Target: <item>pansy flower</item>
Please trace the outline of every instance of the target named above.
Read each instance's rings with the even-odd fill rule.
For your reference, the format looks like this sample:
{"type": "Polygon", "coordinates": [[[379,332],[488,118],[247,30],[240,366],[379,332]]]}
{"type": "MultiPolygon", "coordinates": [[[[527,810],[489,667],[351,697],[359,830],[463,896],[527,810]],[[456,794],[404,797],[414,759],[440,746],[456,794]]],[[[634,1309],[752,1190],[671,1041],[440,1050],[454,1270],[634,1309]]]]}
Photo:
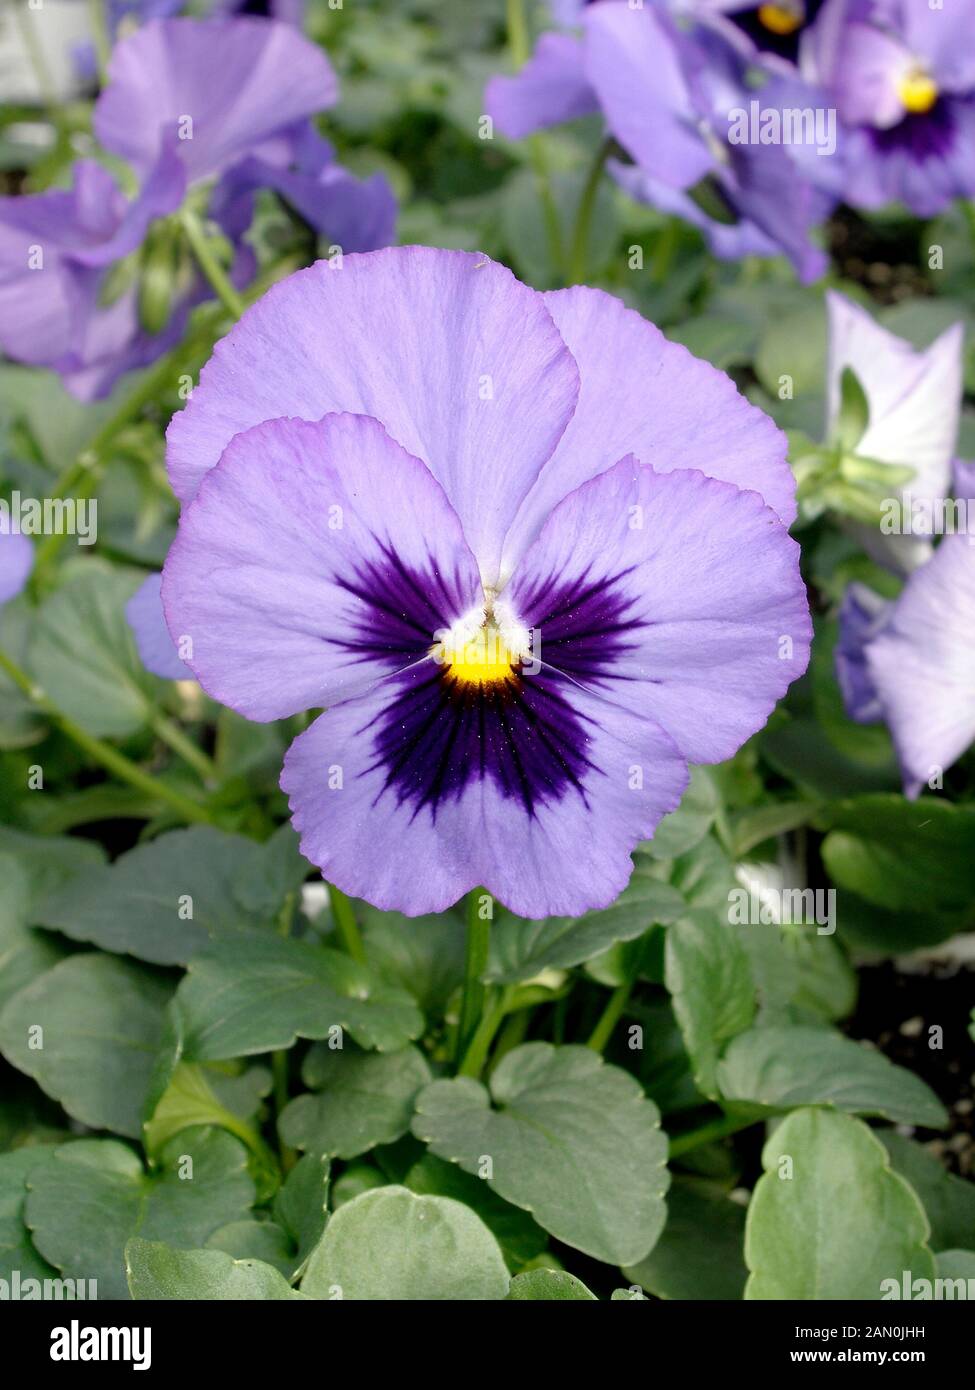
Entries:
{"type": "Polygon", "coordinates": [[[886,721],[902,768],[906,796],[916,797],[925,785],[940,786],[943,773],[975,742],[975,649],[971,640],[975,623],[975,538],[966,533],[946,536],[929,561],[911,574],[897,600],[886,602],[862,585],[850,586],[840,612],[840,639],[836,653],[837,673],[849,715],[860,722],[886,721]]]}
{"type": "Polygon", "coordinates": [[[147,577],[128,601],[125,608],[126,618],[135,640],[140,659],[148,671],[164,679],[173,680],[193,679],[193,674],[181,658],[166,625],[161,602],[161,574],[152,574],[147,577]]]}
{"type": "Polygon", "coordinates": [[[485,256],[410,247],[318,263],[272,288],[222,341],[168,435],[168,472],[185,509],[164,569],[162,599],[172,639],[191,638],[189,665],[207,693],[251,719],[267,721],[326,707],[288,751],[282,779],[304,854],[344,891],[411,915],[442,910],[479,883],[521,915],[575,914],[613,901],[631,874],[630,852],[681,799],[689,764],[725,760],[760,726],[808,660],[809,611],[788,526],[796,511],[782,434],[728,380],[611,297],[586,287],[539,295],[485,256]]]}
{"type": "Polygon", "coordinates": [[[930,525],[925,531],[925,518],[931,518],[936,504],[951,494],[953,454],[960,421],[963,366],[962,353],[964,330],[961,322],[948,328],[927,348],[921,351],[876,323],[868,311],[832,290],[826,296],[828,321],[827,404],[826,438],[834,437],[840,412],[843,373],[851,369],[864,392],[869,414],[866,428],[855,449],[857,456],[914,471],[909,483],[890,486],[889,530],[859,526],[856,533],[873,558],[889,567],[906,573],[931,555],[930,525]]]}
{"type": "Polygon", "coordinates": [[[920,216],[934,216],[956,198],[975,194],[975,2],[962,0],[936,6],[924,0],[828,0],[802,46],[802,70],[830,93],[846,128],[845,199],[854,206],[872,208],[898,200],[920,216]]]}
{"type": "Polygon", "coordinates": [[[72,190],[0,199],[0,348],[14,359],[59,370],[68,388],[83,400],[107,394],[121,373],[152,361],[180,340],[188,310],[209,292],[172,218],[189,194],[207,206],[210,186],[220,180],[212,211],[224,213],[234,252],[230,278],[240,287],[253,275],[253,254],[243,244],[258,180],[278,189],[303,217],[344,246],[370,250],[391,240],[395,210],[391,191],[380,176],[360,184],[337,165],[331,147],[313,132],[309,117],[336,101],[337,81],[324,53],[288,24],[248,17],[154,20],[115,46],[107,85],[95,105],[94,128],[102,148],[129,164],[138,185],[129,198],[111,173],[90,160],[76,165],[72,190]]]}
{"type": "Polygon", "coordinates": [[[719,258],[786,254],[804,282],[817,278],[825,270],[826,256],[810,240],[811,229],[827,214],[833,200],[801,171],[809,151],[800,158],[782,144],[737,140],[738,120],[757,101],[762,111],[778,112],[793,99],[794,83],[771,80],[760,90],[749,84],[752,50],[712,23],[680,26],[664,11],[650,6],[633,9],[623,0],[600,0],[582,11],[583,38],[560,33],[543,36],[531,61],[514,77],[495,76],[486,89],[486,107],[502,132],[512,138],[596,110],[601,111],[609,132],[631,161],[610,160],[610,172],[631,195],[698,226],[719,258]]]}

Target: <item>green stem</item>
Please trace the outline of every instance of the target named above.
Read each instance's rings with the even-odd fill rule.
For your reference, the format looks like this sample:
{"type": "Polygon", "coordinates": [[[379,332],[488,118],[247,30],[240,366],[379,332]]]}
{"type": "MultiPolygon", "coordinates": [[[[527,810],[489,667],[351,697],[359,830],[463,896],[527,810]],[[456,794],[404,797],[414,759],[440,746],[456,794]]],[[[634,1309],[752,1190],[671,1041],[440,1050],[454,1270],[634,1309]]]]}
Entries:
{"type": "Polygon", "coordinates": [[[476,1028],[456,1074],[463,1076],[478,1077],[483,1069],[490,1048],[496,1034],[507,1014],[514,994],[514,988],[510,986],[495,992],[494,1003],[484,1011],[476,1028]]]}
{"type": "Polygon", "coordinates": [[[510,52],[515,68],[521,68],[528,61],[530,54],[530,37],[524,7],[523,0],[506,0],[506,13],[507,33],[510,52]]]}
{"type": "Polygon", "coordinates": [[[328,890],[333,918],[346,950],[349,955],[360,964],[365,964],[366,960],[365,950],[350,901],[344,893],[333,885],[329,883],[328,890]]]}
{"type": "Polygon", "coordinates": [[[485,989],[482,978],[487,965],[490,934],[490,918],[481,917],[481,900],[484,895],[484,889],[476,888],[469,893],[467,899],[467,923],[464,980],[456,1044],[456,1058],[459,1064],[465,1056],[481,1020],[484,1007],[485,989]]]}
{"type": "Polygon", "coordinates": [[[585,282],[587,267],[587,256],[592,218],[604,167],[612,145],[611,138],[602,141],[593,161],[581,195],[573,231],[569,259],[569,271],[570,283],[579,284],[585,282]]]}
{"type": "Polygon", "coordinates": [[[613,991],[587,1044],[593,1051],[602,1052],[609,1040],[626,1006],[633,987],[632,982],[625,982],[613,991]]]}
{"type": "Polygon", "coordinates": [[[104,7],[103,0],[88,0],[88,11],[94,46],[100,86],[105,87],[108,81],[108,69],[111,56],[111,45],[104,7]]]}
{"type": "Polygon", "coordinates": [[[672,1159],[709,1142],[731,1135],[757,1123],[756,1117],[744,1118],[740,1116],[725,1115],[698,1128],[671,1138],[669,1144],[669,1157],[672,1159]]]}
{"type": "Polygon", "coordinates": [[[490,1064],[489,1071],[493,1070],[505,1055],[523,1042],[531,1019],[532,1011],[528,1008],[519,1010],[508,1017],[502,1029],[493,1053],[490,1064]]]}
{"type": "Polygon", "coordinates": [[[215,784],[219,776],[217,766],[210,757],[192,741],[174,721],[159,711],[153,711],[150,716],[150,724],[156,735],[197,772],[205,784],[215,784]]]}
{"type": "Polygon", "coordinates": [[[245,311],[245,303],[216,259],[199,219],[185,206],[179,214],[181,225],[202,272],[222,304],[235,319],[239,319],[245,311]]]}
{"type": "Polygon", "coordinates": [[[62,732],[115,776],[175,809],[185,821],[207,824],[212,822],[212,817],[205,808],[143,771],[127,757],[83,729],[61,711],[37,684],[4,652],[0,649],[0,667],[28,699],[52,721],[62,732]]]}
{"type": "MultiPolygon", "coordinates": [[[[279,1153],[282,1170],[286,1175],[297,1161],[297,1154],[280,1136],[280,1118],[289,1098],[289,1066],[287,1049],[278,1049],[271,1054],[275,1116],[275,1127],[278,1133],[279,1153]]],[[[298,897],[297,891],[292,890],[287,893],[278,916],[277,929],[279,936],[286,939],[290,936],[298,897]]]]}

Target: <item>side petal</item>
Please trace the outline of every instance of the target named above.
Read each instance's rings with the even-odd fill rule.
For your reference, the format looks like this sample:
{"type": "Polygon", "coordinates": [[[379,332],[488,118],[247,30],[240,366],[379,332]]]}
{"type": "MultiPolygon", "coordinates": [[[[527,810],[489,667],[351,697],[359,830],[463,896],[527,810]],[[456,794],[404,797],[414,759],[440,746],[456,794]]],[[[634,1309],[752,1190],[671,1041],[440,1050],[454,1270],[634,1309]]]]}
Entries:
{"type": "Polygon", "coordinates": [[[234,439],[184,515],[164,568],[162,600],[170,633],[183,650],[192,647],[186,662],[208,693],[251,719],[266,721],[329,704],[427,656],[439,628],[446,628],[472,608],[480,595],[476,567],[443,491],[421,463],[404,452],[374,419],[354,415],[330,415],[316,423],[281,419],[257,426],[234,439]]]}
{"type": "Polygon", "coordinates": [[[261,421],[286,416],[313,420],[335,410],[373,415],[405,450],[424,461],[444,488],[488,581],[496,577],[502,541],[520,504],[560,438],[577,400],[578,371],[539,294],[520,284],[508,270],[479,255],[409,246],[344,258],[342,265],[320,262],[273,287],[218,344],[185,411],[175,416],[168,431],[168,464],[174,491],[187,502],[234,435],[261,421]]]}
{"type": "Polygon", "coordinates": [[[162,574],[149,575],[125,606],[126,618],[134,637],[141,661],[147,670],[163,679],[176,680],[193,679],[193,673],[180,658],[165,621],[161,598],[162,574]]]}
{"type": "Polygon", "coordinates": [[[882,720],[885,714],[867,662],[866,646],[882,629],[888,619],[892,604],[864,584],[854,582],[849,585],[843,598],[838,615],[839,635],[834,654],[834,663],[837,680],[848,716],[856,722],[870,723],[882,720]]]}
{"type": "Polygon", "coordinates": [[[553,512],[504,595],[520,622],[540,635],[541,660],[616,703],[664,728],[690,763],[712,763],[731,757],[767,720],[777,701],[807,666],[812,627],[798,563],[799,548],[760,497],[686,469],[660,475],[630,457],[571,493],[553,512]],[[572,576],[575,590],[552,610],[551,594],[572,576]],[[582,644],[578,629],[580,614],[587,614],[591,639],[582,644]]]}
{"type": "Polygon", "coordinates": [[[615,298],[597,289],[578,287],[545,294],[545,304],[579,367],[581,386],[578,406],[555,452],[542,471],[520,511],[505,546],[503,573],[508,576],[554,506],[575,488],[631,453],[659,473],[692,468],[759,494],[787,525],[796,516],[795,479],[786,460],[787,439],[766,415],[745,400],[727,375],[693,356],[682,346],[669,342],[658,329],[615,298]]]}
{"type": "Polygon", "coordinates": [[[579,40],[570,36],[551,32],[541,35],[531,59],[515,76],[494,76],[485,88],[485,107],[503,134],[512,140],[519,140],[538,130],[589,114],[599,109],[599,103],[585,73],[583,48],[579,40]]]}
{"type": "Polygon", "coordinates": [[[19,532],[0,531],[0,604],[8,602],[23,590],[31,573],[34,557],[33,546],[29,538],[19,532]]]}
{"type": "Polygon", "coordinates": [[[192,181],[219,172],[275,134],[333,104],[337,97],[337,80],[323,51],[286,23],[249,15],[208,19],[182,18],[153,20],[115,46],[109,68],[109,82],[96,103],[93,120],[96,137],[105,148],[131,163],[143,177],[156,164],[166,132],[192,181]]]}
{"type": "Polygon", "coordinates": [[[890,621],[866,649],[868,666],[885,713],[903,771],[906,795],[915,796],[934,773],[948,769],[975,739],[975,650],[971,638],[975,627],[975,548],[967,535],[946,536],[930,561],[912,574],[891,610],[890,621]]]}
{"type": "Polygon", "coordinates": [[[395,678],[355,700],[332,707],[295,741],[286,757],[280,785],[288,795],[302,851],[336,886],[379,907],[412,916],[441,911],[481,884],[514,913],[531,918],[578,914],[610,904],[625,886],[632,871],[631,851],[679,801],[687,782],[687,767],[669,737],[653,722],[564,684],[558,689],[538,676],[524,679],[523,707],[508,710],[503,723],[475,704],[463,720],[440,708],[440,674],[428,671],[395,678]],[[559,775],[562,758],[571,759],[572,778],[559,775]]]}

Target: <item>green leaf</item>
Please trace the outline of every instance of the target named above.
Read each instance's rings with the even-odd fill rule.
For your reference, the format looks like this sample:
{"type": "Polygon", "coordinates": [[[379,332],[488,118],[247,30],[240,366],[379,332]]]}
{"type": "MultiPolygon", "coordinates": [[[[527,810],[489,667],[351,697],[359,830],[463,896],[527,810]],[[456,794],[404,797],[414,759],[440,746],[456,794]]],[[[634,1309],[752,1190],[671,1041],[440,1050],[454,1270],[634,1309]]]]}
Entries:
{"type": "Polygon", "coordinates": [[[854,453],[869,425],[870,417],[869,401],[862,385],[852,368],[845,366],[842,371],[840,382],[840,407],[835,429],[835,441],[844,452],[854,453]]]}
{"type": "Polygon", "coordinates": [[[105,853],[101,846],[92,841],[72,837],[32,835],[9,826],[0,825],[0,853],[14,857],[27,877],[29,886],[29,897],[32,910],[49,893],[105,860],[105,853]]]}
{"type": "Polygon", "coordinates": [[[793,397],[821,390],[825,375],[826,341],[825,307],[821,299],[805,297],[795,306],[769,315],[756,352],[755,371],[761,383],[772,396],[777,398],[782,376],[790,376],[793,397]]]}
{"type": "Polygon", "coordinates": [[[229,1223],[212,1233],[206,1241],[206,1250],[216,1250],[230,1256],[236,1261],[255,1260],[273,1267],[288,1279],[292,1276],[296,1263],[292,1242],[287,1232],[274,1221],[263,1218],[248,1218],[229,1223]]]}
{"type": "Polygon", "coordinates": [[[655,859],[672,859],[687,853],[704,838],[713,823],[719,807],[719,799],[716,784],[706,769],[696,767],[691,769],[690,783],[677,809],[663,818],[651,840],[643,842],[639,848],[655,859]]]}
{"type": "Polygon", "coordinates": [[[576,1277],[564,1271],[549,1269],[536,1269],[519,1274],[512,1279],[507,1297],[508,1301],[598,1301],[593,1293],[576,1277]]]}
{"type": "Polygon", "coordinates": [[[263,864],[262,849],[249,840],[205,825],[169,832],[120,856],[113,864],[96,867],[47,897],[39,906],[37,923],[56,929],[77,940],[88,941],[108,951],[126,953],[155,964],[183,964],[215,938],[270,925],[275,902],[257,902],[253,878],[256,862],[263,864]],[[251,906],[244,906],[245,884],[249,887],[251,906]]]}
{"type": "Polygon", "coordinates": [[[41,605],[29,653],[29,666],[32,674],[59,708],[88,732],[99,737],[128,737],[144,726],[153,695],[161,683],[144,671],[123,609],[141,582],[139,574],[111,568],[89,559],[67,568],[62,586],[41,605]]]}
{"type": "Polygon", "coordinates": [[[42,1279],[56,1276],[57,1271],[42,1258],[35,1249],[24,1221],[24,1208],[27,1196],[27,1182],[32,1172],[49,1159],[53,1150],[46,1146],[39,1145],[17,1149],[11,1152],[0,1154],[0,1279],[10,1280],[15,1270],[19,1271],[21,1279],[33,1278],[42,1279]]]}
{"type": "Polygon", "coordinates": [[[501,1300],[506,1297],[510,1277],[494,1236],[473,1211],[456,1201],[436,1196],[419,1196],[400,1186],[388,1186],[366,1192],[341,1207],[331,1218],[321,1241],[312,1254],[300,1287],[311,1298],[381,1301],[396,1300],[425,1301],[501,1300]]]}
{"type": "Polygon", "coordinates": [[[291,1288],[280,1272],[270,1265],[254,1259],[237,1260],[218,1250],[178,1250],[164,1243],[133,1236],[125,1248],[125,1266],[129,1290],[134,1300],[210,1300],[231,1301],[304,1300],[304,1296],[291,1288]]]}
{"type": "Polygon", "coordinates": [[[306,1154],[294,1166],[274,1199],[274,1215],[291,1237],[297,1251],[295,1265],[302,1264],[320,1239],[325,1228],[328,1192],[330,1179],[330,1165],[328,1159],[315,1154],[306,1154]]]}
{"type": "Polygon", "coordinates": [[[723,1044],[749,1027],[755,1015],[755,989],[747,954],[731,926],[709,910],[695,910],[668,929],[665,953],[666,985],[672,996],[673,1005],[693,1067],[695,1081],[702,1093],[713,1098],[717,1096],[716,1067],[723,1044]]]}
{"type": "Polygon", "coordinates": [[[346,1030],[359,1045],[381,1051],[397,1051],[422,1032],[423,1018],[410,994],[337,951],[298,940],[241,936],[238,940],[215,942],[193,960],[176,996],[185,1027],[185,1056],[189,1061],[228,1058],[290,1047],[298,1037],[323,1040],[335,1029],[346,1030]]]}
{"type": "MultiPolygon", "coordinates": [[[[175,1135],[188,1128],[205,1125],[218,1126],[233,1134],[264,1161],[273,1165],[273,1158],[257,1131],[246,1119],[223,1103],[216,1092],[217,1078],[198,1064],[178,1063],[173,1071],[167,1087],[152,1109],[152,1113],[144,1126],[144,1140],[148,1155],[153,1156],[175,1135]]],[[[267,1072],[254,1069],[254,1080],[263,1086],[267,1072]]]]}
{"type": "Polygon", "coordinates": [[[531,979],[547,969],[564,969],[581,963],[603,952],[615,943],[633,940],[641,936],[652,924],[672,922],[683,909],[683,901],[675,889],[638,868],[626,889],[611,907],[576,918],[520,919],[502,909],[491,929],[489,962],[486,974],[487,980],[508,983],[531,979]]]}
{"type": "Polygon", "coordinates": [[[474,1210],[494,1234],[510,1267],[519,1268],[539,1256],[546,1248],[548,1241],[547,1235],[528,1213],[502,1199],[482,1180],[428,1152],[409,1168],[403,1179],[403,1184],[418,1195],[435,1195],[453,1198],[474,1210]]]}
{"type": "Polygon", "coordinates": [[[56,941],[28,925],[30,914],[30,886],[26,873],[17,860],[8,854],[0,853],[0,1011],[12,996],[60,961],[65,953],[56,941]]]}
{"type": "Polygon", "coordinates": [[[412,1046],[394,1053],[374,1053],[317,1046],[308,1053],[303,1068],[303,1080],[318,1093],[301,1095],[287,1103],[279,1119],[279,1131],[285,1143],[295,1148],[344,1159],[354,1158],[379,1144],[393,1142],[409,1131],[415,1095],[431,1078],[430,1069],[422,1053],[412,1046]]]}
{"type": "Polygon", "coordinates": [[[645,1259],[624,1269],[625,1277],[660,1298],[679,1300],[712,1300],[735,1301],[741,1299],[747,1275],[742,1252],[745,1224],[745,1206],[728,1199],[725,1193],[702,1182],[682,1180],[674,1182],[669,1193],[667,1222],[657,1244],[645,1259]]]}
{"type": "Polygon", "coordinates": [[[133,1149],[119,1141],[83,1139],[57,1148],[50,1161],[31,1174],[25,1216],[36,1246],[43,1256],[68,1276],[97,1280],[99,1298],[126,1298],[123,1251],[132,1234],[190,1249],[202,1247],[215,1230],[247,1215],[254,1197],[254,1185],[247,1171],[247,1153],[237,1141],[223,1131],[199,1129],[179,1135],[164,1148],[158,1170],[147,1174],[133,1149]]]}
{"type": "Polygon", "coordinates": [[[921,1200],[931,1227],[930,1244],[934,1251],[962,1248],[975,1249],[975,1185],[950,1173],[936,1157],[920,1144],[893,1131],[882,1131],[877,1135],[888,1151],[892,1167],[906,1179],[921,1200]]]}
{"type": "Polygon", "coordinates": [[[968,1299],[970,1295],[968,1291],[975,1280],[975,1250],[956,1249],[939,1252],[935,1258],[937,1279],[945,1281],[952,1281],[954,1287],[950,1292],[944,1288],[940,1294],[936,1293],[935,1297],[968,1299]],[[963,1281],[960,1287],[954,1281],[963,1281]]]}
{"type": "Polygon", "coordinates": [[[531,1212],[542,1227],[567,1244],[612,1264],[633,1263],[653,1247],[665,1219],[664,1194],[667,1188],[666,1139],[659,1128],[659,1114],[633,1077],[581,1046],[555,1047],[547,1043],[528,1043],[506,1054],[491,1076],[491,1093],[471,1078],[433,1081],[417,1098],[413,1132],[438,1155],[477,1175],[486,1174],[490,1186],[506,1200],[531,1212]]]}
{"type": "Polygon", "coordinates": [[[722,1094],[728,1101],[747,1102],[771,1111],[811,1105],[829,1106],[856,1114],[881,1116],[893,1122],[940,1128],[947,1124],[947,1114],[937,1097],[919,1077],[892,1063],[883,1055],[828,1029],[802,1026],[756,1028],[734,1039],[718,1068],[717,1080],[722,1094]]]}
{"type": "Polygon", "coordinates": [[[451,912],[408,919],[399,913],[381,912],[364,904],[357,904],[356,909],[360,923],[368,963],[410,992],[428,1016],[442,1017],[451,995],[462,984],[464,960],[464,925],[460,917],[451,912]]]}
{"type": "Polygon", "coordinates": [[[928,1226],[921,1204],[908,1184],[890,1169],[886,1152],[872,1131],[859,1120],[829,1110],[799,1110],[786,1118],[765,1145],[762,1158],[764,1173],[756,1186],[747,1216],[745,1257],[750,1273],[745,1299],[876,1300],[883,1298],[883,1280],[894,1279],[900,1287],[904,1269],[916,1277],[934,1278],[934,1259],[927,1245],[928,1226]]]}
{"type": "Polygon", "coordinates": [[[96,1129],[103,1128],[136,1138],[141,1132],[141,1115],[163,1029],[164,1011],[172,987],[144,970],[118,959],[96,954],[69,956],[14,996],[0,1014],[0,1049],[7,1060],[34,1079],[48,1095],[59,1101],[70,1116],[96,1129]]]}
{"type": "Polygon", "coordinates": [[[957,805],[927,797],[912,802],[895,795],[865,795],[832,806],[828,821],[829,832],[822,846],[823,859],[834,882],[872,903],[897,912],[933,913],[969,909],[975,896],[975,855],[971,854],[975,836],[975,807],[957,805]]]}

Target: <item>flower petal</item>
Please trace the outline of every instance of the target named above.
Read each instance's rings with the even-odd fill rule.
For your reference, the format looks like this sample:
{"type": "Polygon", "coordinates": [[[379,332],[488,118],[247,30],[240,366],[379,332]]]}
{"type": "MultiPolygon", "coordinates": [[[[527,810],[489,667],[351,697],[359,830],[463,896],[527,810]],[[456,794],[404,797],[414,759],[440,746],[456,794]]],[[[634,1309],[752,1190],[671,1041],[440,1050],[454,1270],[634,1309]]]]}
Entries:
{"type": "Polygon", "coordinates": [[[0,535],[0,604],[6,603],[22,591],[26,584],[32,569],[34,557],[33,546],[29,538],[19,532],[2,531],[0,535]]]}
{"type": "Polygon", "coordinates": [[[668,736],[655,724],[563,681],[556,687],[542,675],[523,679],[522,706],[508,711],[506,724],[475,704],[464,715],[442,710],[440,673],[430,669],[393,678],[362,697],[331,708],[294,742],[286,757],[281,784],[288,796],[302,851],[336,886],[381,908],[414,916],[443,910],[480,884],[521,917],[575,915],[610,904],[630,879],[632,847],[652,833],[662,816],[676,807],[687,783],[687,767],[668,736]],[[568,757],[575,782],[560,765],[568,757]],[[545,790],[553,774],[560,785],[545,790]]]}
{"type": "Polygon", "coordinates": [[[915,796],[934,774],[948,769],[975,739],[975,647],[971,641],[975,625],[975,548],[967,535],[946,536],[929,562],[911,574],[882,631],[866,647],[866,659],[892,735],[904,775],[906,795],[915,796]]]}
{"type": "Polygon", "coordinates": [[[408,456],[372,418],[333,414],[316,423],[277,419],[237,436],[184,515],[165,564],[162,595],[169,631],[192,640],[191,669],[211,696],[255,720],[272,720],[342,699],[428,655],[438,629],[448,627],[472,608],[480,595],[476,568],[445,494],[420,461],[408,456]]]}
{"type": "Polygon", "coordinates": [[[155,574],[147,577],[126,604],[126,618],[134,636],[140,659],[147,670],[163,679],[176,680],[193,679],[193,673],[180,658],[165,621],[161,598],[162,574],[155,574]]]}
{"type": "Polygon", "coordinates": [[[870,723],[883,720],[884,712],[867,661],[866,646],[882,629],[887,621],[892,604],[866,585],[854,581],[846,590],[839,611],[839,634],[834,654],[835,671],[847,714],[855,722],[870,723]]]}
{"type": "Polygon", "coordinates": [[[541,659],[636,714],[662,725],[690,763],[710,763],[727,759],[764,724],[778,699],[807,666],[811,629],[807,600],[798,565],[798,547],[760,497],[686,469],[660,475],[631,457],[578,488],[554,510],[504,595],[521,622],[541,634],[541,659]],[[579,654],[578,631],[567,631],[583,608],[591,607],[595,649],[579,654]],[[555,613],[549,601],[554,582],[564,585],[571,575],[577,588],[555,613]]]}
{"type": "Polygon", "coordinates": [[[109,82],[96,103],[93,121],[96,136],[105,148],[129,161],[143,177],[153,168],[166,138],[176,137],[172,146],[182,157],[191,181],[219,172],[255,150],[262,142],[335,102],[338,82],[323,51],[287,23],[255,17],[238,16],[208,19],[178,18],[151,21],[115,46],[109,69],[109,82]]]}
{"type": "Polygon", "coordinates": [[[744,400],[729,377],[668,340],[654,326],[613,297],[592,288],[578,287],[545,295],[545,303],[580,370],[581,388],[578,406],[558,446],[520,510],[506,543],[502,573],[508,576],[554,506],[572,490],[631,453],[660,473],[692,468],[758,493],[787,524],[796,516],[795,479],[786,461],[787,440],[767,416],[744,400]]]}
{"type": "Polygon", "coordinates": [[[485,106],[503,134],[515,141],[538,130],[591,113],[599,109],[598,100],[585,75],[583,49],[579,40],[568,35],[549,32],[541,35],[531,59],[515,76],[494,76],[485,88],[485,106]]]}
{"type": "Polygon", "coordinates": [[[542,465],[555,448],[575,405],[579,383],[575,363],[553,324],[541,296],[519,283],[506,269],[479,255],[411,246],[344,258],[342,265],[320,262],[272,288],[217,346],[186,409],[170,424],[168,461],[173,488],[187,501],[234,435],[263,420],[286,416],[314,420],[331,411],[354,411],[375,417],[408,452],[423,460],[442,485],[488,580],[496,575],[502,539],[542,465]]]}

